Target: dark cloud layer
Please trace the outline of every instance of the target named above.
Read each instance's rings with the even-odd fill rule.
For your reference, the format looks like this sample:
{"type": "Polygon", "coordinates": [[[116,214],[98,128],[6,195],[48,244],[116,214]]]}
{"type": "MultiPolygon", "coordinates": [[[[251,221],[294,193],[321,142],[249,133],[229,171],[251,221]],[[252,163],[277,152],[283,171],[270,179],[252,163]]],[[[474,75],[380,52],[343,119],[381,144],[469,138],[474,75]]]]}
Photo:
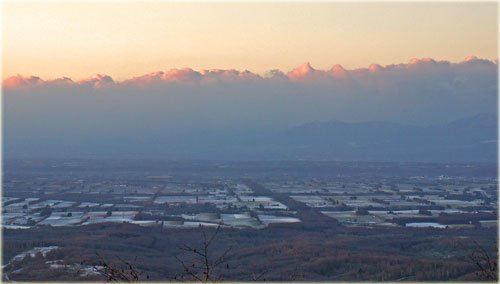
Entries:
{"type": "Polygon", "coordinates": [[[429,59],[412,59],[409,63],[384,66],[376,65],[354,70],[345,70],[341,65],[335,65],[329,70],[316,70],[307,63],[289,72],[273,70],[261,76],[248,71],[226,70],[207,70],[197,71],[187,68],[152,73],[118,82],[106,75],[97,75],[87,79],[77,81],[67,78],[45,80],[34,76],[28,77],[16,76],[3,80],[4,136],[9,146],[17,143],[46,144],[62,143],[66,145],[84,143],[91,144],[100,139],[107,139],[111,144],[125,140],[136,141],[147,139],[169,140],[187,135],[200,139],[216,130],[275,131],[313,121],[341,120],[353,122],[364,121],[387,121],[416,124],[437,124],[480,113],[497,113],[498,74],[496,62],[470,57],[459,63],[429,59]]]}
{"type": "MultiPolygon", "coordinates": [[[[382,66],[373,64],[366,68],[347,70],[337,64],[327,71],[317,70],[307,63],[287,73],[275,69],[262,76],[247,71],[227,70],[207,70],[197,71],[187,68],[156,72],[118,82],[106,75],[96,75],[90,78],[77,81],[66,78],[46,80],[33,76],[29,77],[15,76],[3,81],[7,111],[20,105],[51,105],[54,112],[63,112],[68,108],[80,108],[77,112],[84,112],[96,102],[115,105],[114,112],[140,112],[142,107],[162,109],[166,112],[180,115],[186,119],[195,118],[201,114],[221,117],[221,124],[227,123],[226,119],[236,122],[272,124],[274,120],[283,124],[299,123],[303,121],[337,119],[350,121],[385,120],[424,123],[452,120],[470,114],[495,111],[497,95],[497,63],[469,56],[463,62],[455,63],[430,59],[413,59],[405,64],[382,66]],[[74,105],[76,101],[81,101],[80,106],[74,105]]],[[[164,119],[173,119],[168,114],[164,119]]]]}

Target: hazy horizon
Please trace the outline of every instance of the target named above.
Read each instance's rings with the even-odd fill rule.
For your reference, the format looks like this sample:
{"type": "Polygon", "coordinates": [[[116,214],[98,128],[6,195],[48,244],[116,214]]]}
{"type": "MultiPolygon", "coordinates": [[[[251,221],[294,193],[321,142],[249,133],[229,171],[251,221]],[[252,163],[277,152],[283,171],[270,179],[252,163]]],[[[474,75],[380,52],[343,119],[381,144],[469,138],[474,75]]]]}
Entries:
{"type": "Polygon", "coordinates": [[[496,159],[493,141],[497,141],[495,118],[498,112],[497,3],[233,3],[225,5],[218,3],[135,2],[111,3],[47,3],[5,2],[3,24],[3,122],[4,154],[58,156],[142,153],[193,158],[210,157],[239,158],[338,159],[438,160],[481,161],[496,159]],[[324,123],[340,120],[348,125],[324,123]],[[479,119],[473,117],[483,114],[490,115],[479,119]],[[389,122],[378,125],[371,122],[389,122]]]}
{"type": "Polygon", "coordinates": [[[499,121],[498,2],[336,2],[256,1],[238,2],[194,1],[6,1],[2,2],[2,176],[2,282],[201,282],[335,282],[498,281],[498,132],[499,121]]]}

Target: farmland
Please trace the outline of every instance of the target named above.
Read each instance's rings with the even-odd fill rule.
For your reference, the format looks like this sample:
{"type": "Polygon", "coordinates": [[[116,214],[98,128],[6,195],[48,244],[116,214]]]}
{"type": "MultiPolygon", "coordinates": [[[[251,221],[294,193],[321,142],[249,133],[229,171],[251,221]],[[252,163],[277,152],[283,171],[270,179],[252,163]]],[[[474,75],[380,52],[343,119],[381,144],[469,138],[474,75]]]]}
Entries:
{"type": "Polygon", "coordinates": [[[221,241],[214,246],[216,251],[225,249],[223,243],[232,248],[230,260],[236,269],[223,272],[225,279],[244,280],[252,279],[249,275],[273,268],[266,272],[267,279],[287,280],[291,269],[299,269],[303,280],[355,280],[366,279],[395,280],[406,277],[410,280],[440,280],[447,273],[450,279],[474,279],[475,267],[466,259],[479,243],[490,251],[496,245],[497,215],[497,182],[493,165],[459,165],[411,164],[402,166],[382,163],[352,164],[333,163],[319,165],[315,163],[239,163],[185,162],[154,163],[106,162],[101,166],[87,160],[65,161],[34,161],[16,160],[7,162],[3,183],[2,220],[4,244],[3,269],[9,280],[31,280],[36,269],[53,269],[44,280],[68,280],[70,274],[79,271],[79,280],[99,279],[96,251],[112,260],[114,254],[130,260],[132,252],[144,256],[137,264],[157,280],[171,279],[179,268],[175,258],[183,241],[196,243],[201,231],[222,227],[221,241]],[[381,262],[400,260],[408,274],[388,270],[386,275],[361,264],[374,259],[381,262]],[[251,267],[244,263],[263,256],[262,266],[251,267]],[[422,271],[445,260],[442,267],[426,274],[422,271]],[[334,265],[331,261],[349,257],[354,259],[334,265]],[[315,259],[316,266],[307,266],[303,259],[315,259]],[[356,269],[367,270],[366,275],[353,273],[356,269]],[[320,243],[330,248],[331,253],[322,250],[320,243]],[[168,269],[157,267],[154,263],[163,263],[168,269]],[[131,246],[132,250],[121,250],[120,246],[131,246]],[[277,253],[263,257],[267,250],[277,253]],[[281,260],[269,265],[274,258],[281,260]],[[418,249],[420,243],[427,245],[418,249]]]}

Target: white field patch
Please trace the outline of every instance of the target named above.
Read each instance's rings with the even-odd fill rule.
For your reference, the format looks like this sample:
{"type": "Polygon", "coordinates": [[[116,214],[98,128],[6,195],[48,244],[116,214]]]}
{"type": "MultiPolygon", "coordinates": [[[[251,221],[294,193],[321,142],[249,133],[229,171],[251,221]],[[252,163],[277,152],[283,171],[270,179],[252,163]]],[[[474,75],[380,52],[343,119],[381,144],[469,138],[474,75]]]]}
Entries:
{"type": "Polygon", "coordinates": [[[315,195],[291,195],[290,197],[298,201],[306,204],[307,206],[312,207],[328,207],[333,206],[333,203],[325,199],[321,196],[315,195]]]}
{"type": "Polygon", "coordinates": [[[355,196],[355,199],[351,199],[352,194],[351,196],[338,196],[332,197],[332,198],[340,203],[343,203],[350,207],[355,207],[355,208],[372,206],[373,207],[383,207],[388,206],[372,200],[374,198],[378,198],[382,200],[386,201],[390,203],[394,203],[398,201],[396,197],[392,198],[386,198],[378,196],[355,196]]]}
{"type": "Polygon", "coordinates": [[[297,218],[293,217],[276,216],[272,215],[263,214],[259,214],[258,217],[260,221],[261,221],[263,225],[268,226],[269,224],[276,223],[294,223],[301,222],[301,220],[297,218]]]}
{"type": "Polygon", "coordinates": [[[120,209],[130,209],[141,208],[143,207],[139,205],[129,204],[117,204],[113,206],[115,207],[113,208],[120,209]]]}
{"type": "Polygon", "coordinates": [[[191,220],[207,222],[213,222],[217,223],[221,221],[217,213],[201,213],[192,215],[182,214],[181,217],[186,220],[191,220]]]}
{"type": "Polygon", "coordinates": [[[52,261],[48,261],[44,262],[49,266],[50,269],[61,269],[72,272],[74,276],[76,272],[78,276],[83,277],[93,275],[100,275],[100,270],[104,269],[104,267],[103,266],[95,265],[96,266],[85,265],[77,263],[69,264],[65,264],[63,260],[56,260],[52,261]]]}
{"type": "Polygon", "coordinates": [[[126,202],[147,202],[152,200],[152,196],[124,196],[123,199],[126,202]]]}
{"type": "Polygon", "coordinates": [[[6,264],[2,266],[2,270],[3,269],[7,267],[14,262],[18,262],[23,260],[24,258],[29,257],[34,257],[38,254],[40,253],[43,257],[46,257],[47,253],[58,248],[58,246],[49,246],[45,247],[34,247],[34,248],[27,251],[21,253],[15,256],[6,264]]]}
{"type": "Polygon", "coordinates": [[[114,206],[114,204],[108,203],[104,204],[103,204],[99,207],[102,208],[110,208],[114,206]]]}
{"type": "Polygon", "coordinates": [[[384,219],[379,217],[375,215],[357,215],[355,211],[321,211],[321,213],[329,217],[336,219],[340,222],[344,224],[357,225],[377,225],[381,224],[386,223],[384,219]]]}
{"type": "Polygon", "coordinates": [[[161,225],[161,223],[160,221],[150,220],[133,220],[128,222],[132,223],[130,224],[135,224],[144,227],[156,227],[161,225]]]}
{"type": "Polygon", "coordinates": [[[68,208],[73,206],[76,202],[70,201],[65,201],[61,202],[57,204],[56,204],[51,208],[57,209],[68,208]]]}
{"type": "Polygon", "coordinates": [[[179,195],[181,196],[161,196],[157,197],[154,201],[155,204],[162,204],[181,203],[196,204],[197,200],[196,201],[196,196],[185,196],[179,195]]]}
{"type": "Polygon", "coordinates": [[[38,215],[40,214],[37,214],[17,213],[4,213],[8,219],[4,219],[2,220],[3,224],[8,225],[19,225],[24,226],[22,225],[27,225],[31,222],[38,222],[46,217],[38,215]]]}
{"type": "Polygon", "coordinates": [[[100,211],[98,212],[90,212],[86,213],[83,217],[86,221],[81,224],[84,225],[110,222],[119,223],[127,222],[131,223],[138,212],[136,211],[113,211],[111,216],[107,216],[107,211],[100,211]]]}
{"type": "Polygon", "coordinates": [[[47,200],[34,204],[30,205],[29,208],[31,209],[35,209],[44,208],[48,206],[51,207],[55,206],[57,204],[64,202],[63,200],[47,200]]]}
{"type": "Polygon", "coordinates": [[[437,204],[437,205],[454,207],[458,207],[475,206],[479,205],[483,202],[482,200],[466,201],[457,200],[445,199],[428,199],[428,200],[437,204]]]}
{"type": "Polygon", "coordinates": [[[199,196],[198,198],[198,202],[201,203],[207,203],[223,205],[223,204],[234,203],[238,202],[237,198],[233,196],[221,195],[207,195],[205,196],[199,196]]]}
{"type": "Polygon", "coordinates": [[[484,227],[489,228],[494,227],[498,227],[498,221],[496,220],[486,220],[484,221],[480,221],[481,226],[484,227]]]}
{"type": "Polygon", "coordinates": [[[248,195],[253,193],[253,190],[251,189],[247,186],[243,184],[237,184],[235,188],[234,189],[235,194],[240,195],[248,195]]]}
{"type": "Polygon", "coordinates": [[[87,202],[82,202],[81,204],[76,207],[80,208],[84,208],[88,206],[90,208],[99,206],[99,203],[87,202]]]}
{"type": "Polygon", "coordinates": [[[288,208],[287,206],[280,202],[276,201],[272,198],[267,196],[251,196],[243,195],[239,197],[242,203],[248,207],[252,209],[257,209],[261,208],[271,210],[287,210],[288,208]]]}
{"type": "MultiPolygon", "coordinates": [[[[35,205],[29,205],[30,201],[25,199],[25,200],[15,203],[7,205],[8,206],[2,206],[2,210],[3,210],[7,213],[15,213],[26,212],[30,210],[30,209],[34,209],[39,208],[35,205]]],[[[45,206],[46,205],[42,206],[45,207],[45,206]]]]}
{"type": "Polygon", "coordinates": [[[84,213],[82,212],[54,212],[49,217],[38,223],[40,225],[48,225],[56,227],[61,226],[72,226],[77,225],[83,221],[83,217],[84,213]]]}
{"type": "Polygon", "coordinates": [[[444,225],[434,222],[417,222],[413,223],[408,223],[405,225],[406,227],[421,228],[430,228],[428,227],[434,228],[438,228],[442,229],[447,227],[448,226],[444,225]]]}
{"type": "Polygon", "coordinates": [[[20,218],[24,216],[25,214],[21,212],[13,212],[11,213],[3,213],[2,216],[2,224],[10,224],[11,222],[12,221],[16,219],[16,218],[20,218]]]}
{"type": "Polygon", "coordinates": [[[5,229],[15,229],[13,230],[22,229],[26,229],[33,228],[29,226],[15,225],[2,225],[2,228],[5,229]]]}
{"type": "Polygon", "coordinates": [[[234,227],[244,227],[261,228],[262,224],[255,218],[251,217],[250,214],[245,212],[246,213],[238,214],[221,214],[221,219],[224,225],[225,224],[234,227]]]}
{"type": "Polygon", "coordinates": [[[163,227],[166,228],[196,228],[201,226],[202,227],[216,227],[220,226],[224,227],[228,227],[230,226],[221,225],[214,223],[205,222],[193,221],[163,221],[163,227]]]}
{"type": "Polygon", "coordinates": [[[15,203],[20,202],[24,200],[22,198],[10,197],[2,197],[2,207],[5,203],[10,202],[17,202],[15,203]]]}

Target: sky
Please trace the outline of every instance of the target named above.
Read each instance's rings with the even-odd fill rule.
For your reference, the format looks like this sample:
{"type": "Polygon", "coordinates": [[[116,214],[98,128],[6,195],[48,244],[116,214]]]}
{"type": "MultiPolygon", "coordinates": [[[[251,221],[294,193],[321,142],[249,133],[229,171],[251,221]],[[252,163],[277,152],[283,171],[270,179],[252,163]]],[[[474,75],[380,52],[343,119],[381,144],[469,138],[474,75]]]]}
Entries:
{"type": "Polygon", "coordinates": [[[348,69],[366,67],[374,63],[383,65],[405,63],[412,58],[429,58],[458,62],[471,55],[492,60],[497,59],[497,3],[485,3],[389,3],[198,3],[109,1],[71,2],[48,2],[5,1],[3,5],[2,42],[3,79],[18,74],[25,76],[35,75],[47,79],[66,77],[81,79],[97,74],[106,74],[119,81],[156,71],[163,71],[175,68],[249,70],[260,75],[272,69],[289,71],[305,62],[310,62],[315,68],[327,70],[337,63],[348,69]]]}
{"type": "MultiPolygon", "coordinates": [[[[487,114],[495,118],[498,112],[498,11],[495,3],[355,3],[250,3],[100,2],[11,2],[4,2],[2,17],[2,117],[4,152],[8,155],[75,155],[84,151],[89,155],[99,152],[140,153],[144,151],[180,154],[190,158],[200,158],[200,153],[236,153],[248,146],[260,154],[272,152],[265,142],[295,128],[314,123],[345,122],[349,123],[384,122],[402,125],[408,135],[412,126],[425,127],[444,125],[454,121],[487,114]]],[[[455,148],[474,158],[476,154],[464,150],[473,148],[491,158],[483,149],[481,137],[473,147],[455,148]]],[[[424,137],[423,142],[410,149],[423,154],[425,144],[442,138],[424,137]]],[[[466,137],[475,137],[476,127],[465,123],[466,137]]],[[[498,136],[488,130],[488,142],[498,136]]],[[[282,146],[295,141],[285,139],[282,146]]],[[[398,141],[415,140],[409,136],[398,141]]],[[[450,133],[457,132],[452,123],[450,133]]],[[[411,144],[402,143],[403,150],[411,144]]]]}

